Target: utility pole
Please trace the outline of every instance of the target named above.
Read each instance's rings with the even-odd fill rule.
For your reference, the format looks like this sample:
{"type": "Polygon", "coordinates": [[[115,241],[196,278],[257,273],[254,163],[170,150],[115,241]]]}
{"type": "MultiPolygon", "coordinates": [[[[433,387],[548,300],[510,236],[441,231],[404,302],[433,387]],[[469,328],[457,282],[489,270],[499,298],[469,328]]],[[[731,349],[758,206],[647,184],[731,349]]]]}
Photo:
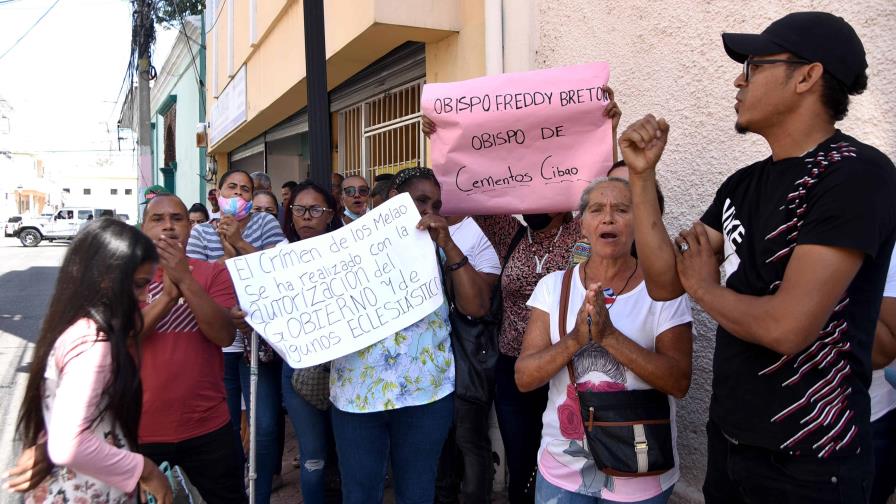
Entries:
{"type": "Polygon", "coordinates": [[[153,0],[134,0],[135,18],[135,28],[132,42],[137,48],[138,111],[137,125],[139,133],[138,140],[139,152],[138,199],[142,199],[142,194],[146,187],[153,185],[150,115],[150,94],[149,81],[155,78],[155,71],[150,62],[151,49],[155,38],[153,11],[153,0]]]}
{"type": "Polygon", "coordinates": [[[309,146],[311,161],[310,178],[322,187],[329,188],[331,183],[332,163],[330,137],[331,128],[327,80],[324,15],[323,0],[303,0],[304,19],[308,115],[309,123],[309,146]]]}

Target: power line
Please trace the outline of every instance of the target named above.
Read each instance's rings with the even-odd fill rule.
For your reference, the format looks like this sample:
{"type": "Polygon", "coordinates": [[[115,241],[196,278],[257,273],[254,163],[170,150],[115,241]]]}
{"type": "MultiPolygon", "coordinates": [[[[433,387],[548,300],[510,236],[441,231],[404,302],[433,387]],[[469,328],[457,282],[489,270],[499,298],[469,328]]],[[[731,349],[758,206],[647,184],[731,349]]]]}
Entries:
{"type": "Polygon", "coordinates": [[[44,153],[83,153],[104,152],[109,153],[133,151],[137,149],[121,149],[120,151],[113,148],[106,148],[104,149],[70,149],[54,150],[36,149],[25,152],[9,152],[12,154],[21,154],[44,153]]]}
{"type": "Polygon", "coordinates": [[[0,56],[0,61],[21,42],[44,18],[59,2],[61,0],[55,0],[55,2],[28,28],[18,40],[1,55],[0,56]]]}
{"type": "MultiPolygon", "coordinates": [[[[185,42],[189,51],[200,97],[199,102],[203,117],[205,114],[205,102],[206,96],[205,85],[196,65],[196,59],[193,52],[191,43],[192,39],[187,32],[183,15],[179,10],[177,4],[177,0],[173,0],[172,2],[175,12],[179,19],[181,27],[181,30],[186,40],[185,42]]],[[[199,42],[200,49],[202,49],[202,44],[199,42]]]]}

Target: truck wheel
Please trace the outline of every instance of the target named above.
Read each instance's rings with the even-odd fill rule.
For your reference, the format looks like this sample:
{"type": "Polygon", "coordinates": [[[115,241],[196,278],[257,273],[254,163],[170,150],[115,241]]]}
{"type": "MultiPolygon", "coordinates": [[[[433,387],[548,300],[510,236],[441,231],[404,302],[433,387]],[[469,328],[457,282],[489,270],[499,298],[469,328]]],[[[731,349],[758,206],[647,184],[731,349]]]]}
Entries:
{"type": "Polygon", "coordinates": [[[27,229],[19,233],[19,239],[23,246],[28,247],[35,247],[41,242],[42,238],[39,232],[35,230],[31,229],[27,229]]]}

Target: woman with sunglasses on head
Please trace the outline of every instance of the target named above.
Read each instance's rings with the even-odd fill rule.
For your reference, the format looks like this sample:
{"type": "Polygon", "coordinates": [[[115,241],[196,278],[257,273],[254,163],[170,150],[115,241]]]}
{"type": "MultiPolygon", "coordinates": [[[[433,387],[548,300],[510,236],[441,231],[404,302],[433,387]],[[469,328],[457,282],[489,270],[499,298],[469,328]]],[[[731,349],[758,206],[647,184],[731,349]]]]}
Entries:
{"type": "Polygon", "coordinates": [[[370,188],[366,180],[362,176],[355,175],[345,178],[342,184],[342,205],[344,208],[342,219],[343,223],[347,224],[357,219],[368,211],[370,188]]]}
{"type": "Polygon", "coordinates": [[[660,474],[637,477],[609,476],[599,470],[583,440],[585,435],[577,391],[616,393],[622,398],[621,391],[655,389],[665,394],[657,400],[669,403],[673,444],[670,460],[675,460],[675,398],[683,398],[690,386],[692,354],[691,314],[686,295],[667,302],[653,301],[648,294],[638,260],[631,253],[634,237],[631,193],[627,180],[620,178],[601,178],[592,182],[582,193],[577,219],[591,246],[591,254],[587,261],[572,268],[567,312],[561,313],[565,270],[552,273],[539,280],[528,302],[531,312],[515,371],[516,384],[524,393],[549,384],[548,404],[544,412],[535,491],[535,503],[571,502],[600,504],[618,502],[659,504],[667,501],[679,476],[677,465],[660,474]],[[565,321],[566,334],[561,334],[560,319],[565,321]],[[569,382],[572,372],[577,384],[569,382]]]}
{"type": "Polygon", "coordinates": [[[45,433],[47,454],[55,466],[47,479],[25,496],[27,503],[62,502],[104,502],[113,504],[137,502],[136,492],[142,487],[163,503],[172,503],[171,489],[165,477],[151,460],[135,452],[142,401],[139,366],[135,359],[139,352],[143,319],[139,306],[146,298],[146,288],[153,277],[159,257],[153,242],[137,229],[115,219],[99,219],[76,237],[62,264],[54,293],[37,342],[17,426],[24,446],[33,447],[45,433]]]}
{"type": "MultiPolygon", "coordinates": [[[[330,397],[333,404],[332,417],[341,474],[351,476],[342,478],[343,503],[364,504],[381,502],[388,458],[392,465],[396,502],[432,503],[439,456],[453,420],[454,360],[451,344],[447,302],[417,322],[387,338],[360,351],[335,359],[331,364],[330,397]]],[[[421,216],[417,229],[428,231],[438,250],[438,259],[443,263],[447,282],[452,285],[458,310],[471,317],[481,317],[487,313],[491,294],[488,284],[453,240],[446,220],[440,216],[441,190],[431,170],[426,167],[401,170],[394,178],[390,197],[405,192],[410,194],[421,216]]]]}
{"type": "MultiPolygon", "coordinates": [[[[209,222],[193,228],[186,250],[188,257],[209,261],[219,261],[273,247],[285,239],[275,215],[264,212],[252,212],[253,181],[247,172],[240,170],[231,170],[223,174],[219,183],[217,198],[222,215],[216,230],[209,222]]],[[[278,443],[278,417],[281,413],[280,398],[280,382],[281,360],[266,342],[259,340],[258,350],[259,356],[258,381],[256,401],[256,450],[257,458],[256,503],[269,503],[274,472],[280,466],[278,443]]],[[[224,349],[224,378],[231,421],[236,433],[241,429],[241,399],[250,404],[249,385],[250,374],[247,343],[251,334],[237,331],[233,345],[224,349]]]]}

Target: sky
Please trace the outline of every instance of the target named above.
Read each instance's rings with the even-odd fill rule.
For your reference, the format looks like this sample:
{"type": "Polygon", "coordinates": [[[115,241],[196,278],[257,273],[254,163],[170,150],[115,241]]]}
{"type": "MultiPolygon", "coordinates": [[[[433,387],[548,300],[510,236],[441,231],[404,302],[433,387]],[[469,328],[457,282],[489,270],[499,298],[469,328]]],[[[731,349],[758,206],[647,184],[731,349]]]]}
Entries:
{"type": "MultiPolygon", "coordinates": [[[[121,90],[129,58],[131,30],[131,4],[129,0],[59,0],[54,8],[0,62],[0,98],[5,99],[12,108],[10,134],[16,150],[34,152],[54,164],[83,165],[98,157],[113,155],[118,151],[117,122],[126,89],[121,90]]],[[[7,51],[15,42],[56,0],[0,0],[0,55],[7,51]]],[[[153,63],[159,69],[174,40],[177,31],[157,29],[157,43],[153,63]]],[[[130,159],[133,146],[128,135],[121,143],[122,152],[130,159]]]]}

